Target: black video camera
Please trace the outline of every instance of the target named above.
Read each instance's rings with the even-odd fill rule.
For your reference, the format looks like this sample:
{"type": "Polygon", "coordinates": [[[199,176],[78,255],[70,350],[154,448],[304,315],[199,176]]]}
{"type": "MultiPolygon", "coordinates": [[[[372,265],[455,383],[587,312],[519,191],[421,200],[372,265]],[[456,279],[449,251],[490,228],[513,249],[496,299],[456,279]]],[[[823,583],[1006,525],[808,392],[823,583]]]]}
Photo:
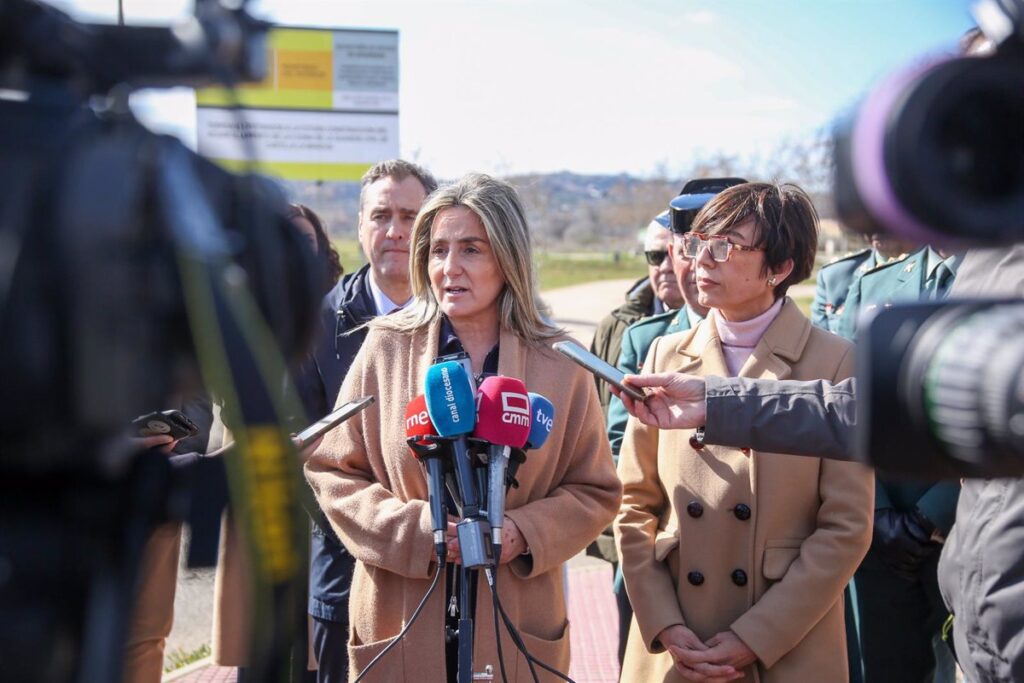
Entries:
{"type": "MultiPolygon", "coordinates": [[[[85,25],[36,0],[0,0],[0,373],[0,668],[5,682],[120,681],[124,638],[142,547],[154,525],[166,520],[178,482],[164,453],[138,453],[121,438],[132,419],[146,409],[171,404],[171,396],[203,391],[223,401],[242,454],[229,467],[248,475],[250,425],[262,450],[264,496],[242,496],[232,501],[237,518],[252,519],[248,505],[274,520],[278,546],[253,545],[253,609],[260,613],[251,662],[255,680],[282,680],[292,665],[287,657],[291,634],[306,624],[298,581],[304,577],[302,551],[309,529],[297,501],[304,487],[286,433],[277,427],[275,396],[284,380],[284,362],[301,356],[314,332],[322,289],[322,267],[289,220],[286,198],[276,185],[254,175],[232,175],[168,137],[155,135],[138,123],[127,108],[127,90],[140,86],[226,84],[260,77],[267,25],[247,15],[243,2],[200,0],[187,29],[85,25]],[[271,550],[286,561],[269,580],[265,560],[271,550]]],[[[249,478],[232,475],[245,492],[249,478]]]]}
{"type": "MultiPolygon", "coordinates": [[[[968,249],[975,280],[969,295],[1016,298],[902,305],[866,313],[858,325],[859,456],[880,468],[909,476],[950,478],[1024,475],[1024,300],[1024,154],[1024,3],[1020,0],[989,0],[975,16],[993,54],[950,58],[920,64],[885,80],[835,132],[834,195],[841,222],[865,234],[884,233],[905,241],[956,250],[968,249]],[[977,264],[992,264],[981,278],[977,264]]],[[[954,298],[961,289],[959,281],[953,287],[954,298]]]]}

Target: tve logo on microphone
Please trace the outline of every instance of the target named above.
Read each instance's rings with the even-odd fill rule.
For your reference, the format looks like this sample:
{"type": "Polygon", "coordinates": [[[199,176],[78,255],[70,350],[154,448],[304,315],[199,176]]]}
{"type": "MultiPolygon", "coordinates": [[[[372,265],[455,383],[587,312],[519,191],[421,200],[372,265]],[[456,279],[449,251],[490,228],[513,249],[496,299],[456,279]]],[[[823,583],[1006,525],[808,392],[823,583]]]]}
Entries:
{"type": "Polygon", "coordinates": [[[501,391],[502,411],[501,420],[505,423],[530,428],[530,408],[529,397],[525,394],[514,392],[501,391]]]}
{"type": "Polygon", "coordinates": [[[546,413],[542,407],[537,407],[536,414],[534,417],[534,424],[543,425],[547,433],[550,433],[553,427],[553,416],[546,413]]]}

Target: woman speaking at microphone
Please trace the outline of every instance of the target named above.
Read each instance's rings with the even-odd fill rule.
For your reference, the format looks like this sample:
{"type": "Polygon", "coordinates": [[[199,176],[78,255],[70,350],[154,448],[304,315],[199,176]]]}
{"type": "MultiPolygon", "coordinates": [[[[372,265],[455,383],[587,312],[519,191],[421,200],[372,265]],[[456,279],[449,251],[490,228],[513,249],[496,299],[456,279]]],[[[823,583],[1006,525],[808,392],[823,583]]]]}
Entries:
{"type": "MultiPolygon", "coordinates": [[[[622,493],[603,431],[604,422],[590,375],[561,359],[549,346],[565,336],[542,317],[525,213],[513,186],[485,175],[470,174],[426,199],[411,233],[410,266],[414,303],[402,312],[375,320],[339,394],[339,402],[372,393],[376,403],[328,435],[306,466],[307,477],[330,522],[357,560],[350,597],[350,677],[354,677],[401,631],[428,588],[437,566],[425,473],[407,447],[404,421],[407,404],[425,391],[424,379],[435,357],[461,351],[468,354],[475,376],[494,374],[522,379],[527,389],[547,397],[558,410],[548,439],[517,471],[519,486],[508,491],[498,572],[500,600],[532,656],[561,671],[569,671],[569,635],[561,565],[585,547],[614,517],[622,493]]],[[[446,617],[455,607],[451,587],[436,591],[405,638],[376,664],[366,681],[451,681],[457,666],[445,636],[446,617]]],[[[490,599],[478,599],[475,620],[474,671],[499,670],[490,599]]],[[[528,665],[502,628],[502,649],[510,681],[532,680],[528,665]]],[[[460,552],[453,537],[449,542],[449,557],[457,563],[460,552]]]]}

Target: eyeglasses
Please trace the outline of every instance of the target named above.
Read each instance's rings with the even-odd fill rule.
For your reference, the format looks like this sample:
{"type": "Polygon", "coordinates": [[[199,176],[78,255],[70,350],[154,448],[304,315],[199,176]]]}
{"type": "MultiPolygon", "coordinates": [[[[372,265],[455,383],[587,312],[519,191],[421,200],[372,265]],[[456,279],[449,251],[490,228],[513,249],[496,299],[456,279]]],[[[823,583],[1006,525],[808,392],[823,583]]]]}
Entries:
{"type": "Polygon", "coordinates": [[[765,249],[733,243],[725,236],[708,236],[690,231],[674,237],[676,243],[679,247],[683,257],[689,259],[696,259],[700,254],[702,247],[706,244],[710,250],[711,256],[714,261],[722,263],[728,261],[733,250],[754,252],[765,251],[765,249]]]}
{"type": "Polygon", "coordinates": [[[668,250],[652,250],[650,251],[645,251],[644,253],[647,264],[651,266],[660,266],[668,256],[668,250]]]}

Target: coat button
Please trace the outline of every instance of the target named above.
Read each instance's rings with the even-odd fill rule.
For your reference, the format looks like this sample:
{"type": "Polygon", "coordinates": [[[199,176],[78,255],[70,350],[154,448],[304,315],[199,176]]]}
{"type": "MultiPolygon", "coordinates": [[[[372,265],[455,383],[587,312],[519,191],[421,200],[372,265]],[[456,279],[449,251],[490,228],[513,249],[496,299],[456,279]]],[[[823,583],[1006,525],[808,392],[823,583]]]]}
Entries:
{"type": "Polygon", "coordinates": [[[702,504],[696,501],[693,501],[688,504],[686,508],[687,512],[691,517],[696,518],[701,517],[704,511],[702,504]]]}
{"type": "Polygon", "coordinates": [[[745,521],[750,519],[751,514],[751,510],[749,506],[741,503],[735,506],[733,510],[735,516],[738,520],[745,521]]]}
{"type": "Polygon", "coordinates": [[[698,571],[692,571],[687,574],[687,578],[690,584],[696,586],[701,586],[704,582],[704,577],[702,573],[698,571]]]}
{"type": "Polygon", "coordinates": [[[742,586],[746,585],[747,581],[747,576],[746,572],[741,569],[736,569],[731,573],[731,578],[734,584],[738,586],[742,586]]]}

